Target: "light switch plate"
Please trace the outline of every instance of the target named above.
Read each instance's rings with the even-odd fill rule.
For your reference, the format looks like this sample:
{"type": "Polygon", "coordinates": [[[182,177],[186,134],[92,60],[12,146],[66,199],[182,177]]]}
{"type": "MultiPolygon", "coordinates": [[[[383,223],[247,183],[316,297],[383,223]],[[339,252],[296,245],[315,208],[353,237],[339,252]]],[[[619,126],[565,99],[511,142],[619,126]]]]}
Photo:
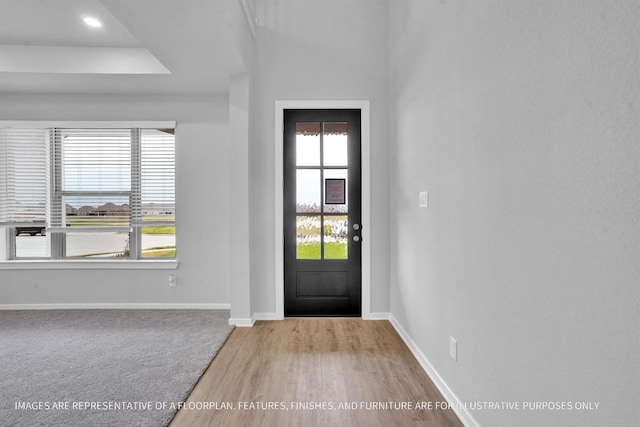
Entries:
{"type": "Polygon", "coordinates": [[[424,208],[428,208],[428,193],[427,191],[423,191],[419,193],[419,207],[424,208]]]}

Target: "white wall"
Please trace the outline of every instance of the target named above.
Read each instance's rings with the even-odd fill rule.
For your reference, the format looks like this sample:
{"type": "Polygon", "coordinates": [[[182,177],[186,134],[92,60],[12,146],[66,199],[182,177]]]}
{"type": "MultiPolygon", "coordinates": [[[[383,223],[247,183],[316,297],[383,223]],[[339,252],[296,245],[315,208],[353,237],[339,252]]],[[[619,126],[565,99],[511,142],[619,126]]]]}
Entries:
{"type": "Polygon", "coordinates": [[[230,289],[231,317],[230,324],[247,326],[252,324],[252,317],[250,287],[250,242],[249,219],[250,210],[249,205],[249,167],[250,107],[250,75],[246,74],[233,75],[230,83],[229,104],[230,144],[229,150],[230,174],[229,188],[230,192],[229,206],[229,259],[230,281],[233,285],[230,289]]]}
{"type": "Polygon", "coordinates": [[[175,97],[89,96],[17,95],[3,94],[0,100],[0,118],[6,120],[176,120],[177,257],[180,262],[179,270],[75,270],[0,270],[0,304],[115,304],[120,303],[153,304],[229,304],[229,296],[229,148],[228,121],[229,105],[227,97],[197,96],[175,97]],[[168,288],[169,273],[177,275],[178,287],[168,288]]]}
{"type": "Polygon", "coordinates": [[[471,411],[474,418],[483,425],[640,426],[637,397],[639,389],[639,239],[640,129],[638,115],[640,104],[640,3],[636,1],[517,1],[389,1],[390,22],[391,194],[391,312],[461,401],[599,401],[598,411],[471,411]],[[418,191],[429,190],[430,208],[418,209],[418,191]],[[450,334],[458,340],[458,362],[448,356],[450,334]]]}
{"type": "Polygon", "coordinates": [[[276,100],[371,100],[371,129],[372,213],[371,224],[363,224],[372,230],[372,255],[371,312],[389,312],[388,264],[388,143],[386,33],[386,2],[381,0],[320,1],[306,0],[275,0],[267,2],[257,2],[257,12],[259,23],[256,34],[252,97],[253,101],[252,137],[250,145],[251,219],[251,295],[254,311],[258,313],[275,313],[274,276],[275,261],[273,252],[274,238],[274,167],[275,157],[283,154],[274,152],[274,108],[276,100]]]}

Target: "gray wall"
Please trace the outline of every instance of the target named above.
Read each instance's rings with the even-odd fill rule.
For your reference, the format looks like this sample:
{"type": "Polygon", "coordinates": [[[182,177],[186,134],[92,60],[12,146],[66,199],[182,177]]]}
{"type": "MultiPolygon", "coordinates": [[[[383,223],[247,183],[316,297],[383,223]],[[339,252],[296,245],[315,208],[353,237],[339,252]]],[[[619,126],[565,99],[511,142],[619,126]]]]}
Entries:
{"type": "Polygon", "coordinates": [[[275,313],[274,277],[275,260],[273,251],[274,227],[274,167],[275,157],[283,154],[274,152],[274,104],[276,100],[371,100],[371,224],[364,224],[374,231],[371,238],[372,255],[371,312],[389,312],[388,189],[388,142],[386,34],[386,1],[375,0],[339,1],[282,0],[257,3],[260,23],[256,34],[253,85],[252,137],[250,145],[251,231],[251,289],[252,307],[256,313],[275,313]]]}
{"type": "Polygon", "coordinates": [[[638,1],[414,1],[389,1],[390,21],[389,57],[390,69],[391,203],[391,311],[455,394],[463,401],[600,401],[598,411],[472,411],[481,425],[639,426],[638,404],[639,220],[638,189],[640,182],[639,122],[640,72],[640,5],[638,1]],[[448,357],[449,335],[458,340],[458,362],[448,357]],[[430,208],[418,209],[418,191],[429,190],[430,208]]]}
{"type": "Polygon", "coordinates": [[[228,304],[230,300],[229,289],[229,134],[228,125],[229,103],[227,97],[171,97],[48,95],[15,95],[3,94],[0,100],[0,118],[9,120],[175,120],[179,123],[176,131],[177,257],[180,262],[178,270],[113,270],[91,271],[90,275],[86,270],[0,270],[0,304],[107,304],[111,303],[228,304]],[[177,288],[168,288],[168,274],[176,274],[178,282],[177,288]]]}

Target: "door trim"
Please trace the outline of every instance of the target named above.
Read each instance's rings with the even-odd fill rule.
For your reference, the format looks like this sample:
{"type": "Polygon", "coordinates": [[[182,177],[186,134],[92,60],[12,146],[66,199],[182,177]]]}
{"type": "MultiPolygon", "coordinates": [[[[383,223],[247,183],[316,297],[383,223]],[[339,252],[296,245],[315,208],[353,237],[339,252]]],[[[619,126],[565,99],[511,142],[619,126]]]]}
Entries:
{"type": "Polygon", "coordinates": [[[362,294],[361,309],[363,319],[370,319],[370,287],[371,283],[370,264],[371,218],[370,163],[370,102],[366,100],[338,101],[299,101],[275,100],[275,166],[274,170],[275,198],[275,230],[274,241],[275,263],[275,300],[276,314],[280,319],[284,318],[284,260],[283,231],[284,214],[283,205],[284,196],[283,187],[284,178],[283,171],[283,154],[284,144],[283,137],[284,109],[361,109],[361,178],[362,200],[362,294]]]}

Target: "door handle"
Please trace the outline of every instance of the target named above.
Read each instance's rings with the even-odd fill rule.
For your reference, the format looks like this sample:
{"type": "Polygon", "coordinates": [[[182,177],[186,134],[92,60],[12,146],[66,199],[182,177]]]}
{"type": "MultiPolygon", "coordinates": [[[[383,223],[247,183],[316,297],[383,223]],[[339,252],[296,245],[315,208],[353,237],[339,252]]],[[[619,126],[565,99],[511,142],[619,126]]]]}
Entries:
{"type": "Polygon", "coordinates": [[[361,225],[356,223],[354,224],[353,225],[353,229],[356,230],[356,231],[361,229],[361,225]]]}
{"type": "Polygon", "coordinates": [[[359,242],[361,241],[361,237],[356,235],[357,236],[353,236],[353,238],[352,238],[354,242],[359,242]]]}

